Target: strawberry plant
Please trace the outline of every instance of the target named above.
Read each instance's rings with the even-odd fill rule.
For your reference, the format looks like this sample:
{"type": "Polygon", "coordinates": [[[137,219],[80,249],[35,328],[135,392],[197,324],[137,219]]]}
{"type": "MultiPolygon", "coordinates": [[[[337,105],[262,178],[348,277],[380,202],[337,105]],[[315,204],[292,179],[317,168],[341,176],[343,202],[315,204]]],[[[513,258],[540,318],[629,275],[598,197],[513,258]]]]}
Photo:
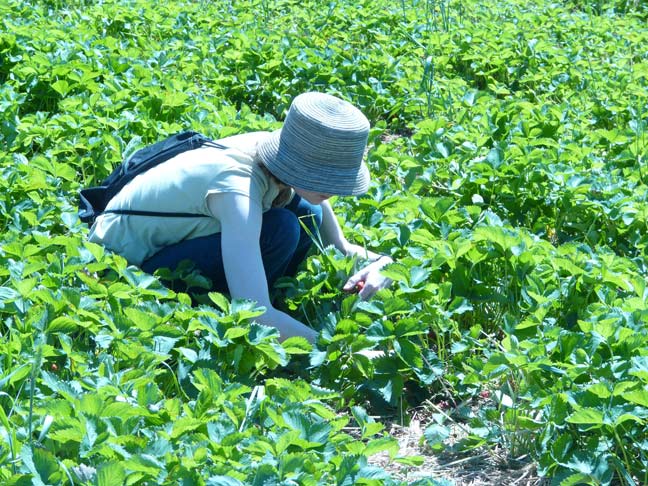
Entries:
{"type": "MultiPolygon", "coordinates": [[[[413,406],[427,408],[430,419],[422,439],[432,452],[504,449],[511,464],[532,460],[538,473],[555,485],[648,484],[647,312],[647,106],[646,3],[642,1],[555,2],[483,1],[322,2],[277,0],[196,3],[15,1],[0,4],[4,28],[0,34],[0,466],[2,485],[75,485],[405,484],[374,465],[372,456],[380,452],[406,464],[383,422],[409,422],[413,406]],[[367,196],[334,200],[335,210],[349,240],[395,259],[384,271],[394,284],[366,303],[340,289],[361,263],[325,248],[314,250],[296,278],[283,278],[274,291],[286,310],[321,332],[314,347],[297,338],[278,343],[276,330],[256,324],[257,305],[208,292],[209,281],[187,268],[180,270],[187,287],[166,287],[170,274],[147,275],[85,238],[87,231],[76,218],[76,191],[103,179],[134,148],[189,128],[214,137],[278,128],[293,97],[306,90],[327,91],[357,104],[372,121],[368,160],[374,181],[367,196]],[[462,430],[462,439],[451,442],[453,427],[462,430]],[[186,290],[207,291],[197,297],[186,290]]],[[[440,477],[410,484],[449,484],[440,477]]]]}

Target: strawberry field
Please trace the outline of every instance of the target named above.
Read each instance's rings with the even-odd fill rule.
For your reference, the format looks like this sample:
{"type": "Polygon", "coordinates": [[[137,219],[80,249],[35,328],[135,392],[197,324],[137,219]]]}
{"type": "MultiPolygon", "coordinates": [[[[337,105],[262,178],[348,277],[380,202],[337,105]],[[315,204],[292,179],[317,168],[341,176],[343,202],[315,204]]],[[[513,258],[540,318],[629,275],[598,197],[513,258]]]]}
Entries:
{"type": "MultiPolygon", "coordinates": [[[[402,454],[387,424],[407,425],[415,412],[426,416],[420,445],[425,454],[499,452],[509,465],[532,464],[536,475],[551,485],[648,485],[648,4],[645,0],[537,0],[331,0],[204,0],[200,2],[1,0],[0,43],[0,483],[4,485],[181,485],[185,486],[296,485],[384,485],[445,486],[459,483],[431,471],[410,482],[394,475],[371,459],[387,452],[390,462],[416,471],[425,458],[402,454]],[[195,301],[85,239],[87,228],[76,218],[77,190],[101,181],[126,154],[173,133],[193,128],[215,139],[246,131],[278,129],[293,97],[310,90],[335,94],[359,106],[372,123],[367,160],[374,180],[367,196],[332,201],[348,239],[396,260],[384,270],[394,284],[365,303],[339,289],[359,263],[326,249],[313,252],[296,279],[283,278],[276,289],[288,312],[321,332],[315,347],[296,337],[279,343],[276,330],[256,324],[257,306],[210,292],[195,301]],[[362,352],[383,351],[373,360],[362,352]]],[[[187,268],[181,274],[192,288],[208,287],[206,280],[187,268]]]]}

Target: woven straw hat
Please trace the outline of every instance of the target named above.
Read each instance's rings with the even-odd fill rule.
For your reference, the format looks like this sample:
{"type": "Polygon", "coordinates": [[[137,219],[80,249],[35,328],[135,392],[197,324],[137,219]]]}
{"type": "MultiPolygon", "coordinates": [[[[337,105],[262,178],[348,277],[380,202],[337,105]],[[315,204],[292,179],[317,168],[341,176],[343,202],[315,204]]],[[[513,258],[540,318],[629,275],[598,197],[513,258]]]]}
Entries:
{"type": "Polygon", "coordinates": [[[359,110],[349,103],[330,95],[314,92],[308,92],[298,96],[293,100],[282,129],[273,132],[258,144],[258,152],[262,161],[272,174],[284,183],[292,187],[304,190],[336,195],[358,195],[367,192],[370,178],[369,172],[363,158],[368,136],[369,124],[367,119],[359,110]]]}

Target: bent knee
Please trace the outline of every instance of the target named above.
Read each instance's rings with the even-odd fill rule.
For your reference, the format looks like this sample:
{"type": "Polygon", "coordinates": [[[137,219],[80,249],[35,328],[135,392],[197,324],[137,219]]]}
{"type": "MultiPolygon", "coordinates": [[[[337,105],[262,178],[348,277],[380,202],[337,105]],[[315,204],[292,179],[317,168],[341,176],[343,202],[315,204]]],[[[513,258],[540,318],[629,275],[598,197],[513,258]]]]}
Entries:
{"type": "Polygon", "coordinates": [[[300,236],[300,223],[296,215],[292,212],[284,208],[273,208],[263,214],[262,235],[268,237],[273,236],[282,240],[285,244],[296,247],[300,236]]]}
{"type": "Polygon", "coordinates": [[[317,233],[322,224],[323,216],[322,210],[321,206],[317,205],[310,205],[308,209],[298,216],[299,221],[304,225],[305,225],[308,231],[313,233],[317,233]]]}
{"type": "Polygon", "coordinates": [[[310,223],[315,225],[316,228],[320,228],[322,224],[323,217],[323,213],[321,205],[315,205],[310,209],[311,213],[307,219],[310,220],[310,223]]]}

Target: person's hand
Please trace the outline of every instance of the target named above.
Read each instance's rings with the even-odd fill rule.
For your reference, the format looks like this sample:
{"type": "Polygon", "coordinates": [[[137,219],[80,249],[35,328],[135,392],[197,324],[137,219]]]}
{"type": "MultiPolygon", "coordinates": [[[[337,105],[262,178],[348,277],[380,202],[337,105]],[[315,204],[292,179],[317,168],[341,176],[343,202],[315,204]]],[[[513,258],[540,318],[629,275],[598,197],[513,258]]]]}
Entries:
{"type": "Polygon", "coordinates": [[[382,275],[380,270],[386,265],[393,262],[391,258],[387,256],[382,257],[368,265],[350,277],[343,287],[343,290],[349,292],[358,292],[360,299],[365,300],[371,298],[377,291],[390,285],[392,280],[382,275]]]}

